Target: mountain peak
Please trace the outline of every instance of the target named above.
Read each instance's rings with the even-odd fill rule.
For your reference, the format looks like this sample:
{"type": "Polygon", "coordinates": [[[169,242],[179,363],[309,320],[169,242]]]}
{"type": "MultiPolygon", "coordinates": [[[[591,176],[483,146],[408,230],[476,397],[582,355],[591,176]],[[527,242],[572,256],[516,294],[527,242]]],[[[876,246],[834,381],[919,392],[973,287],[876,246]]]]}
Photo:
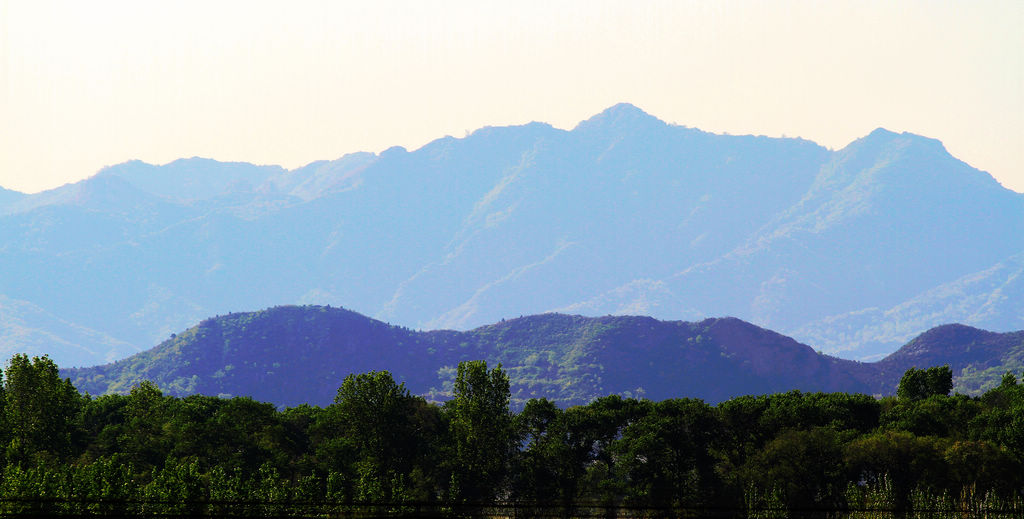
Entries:
{"type": "Polygon", "coordinates": [[[143,191],[127,180],[119,176],[111,175],[95,176],[75,184],[73,189],[68,190],[67,197],[67,203],[106,212],[126,212],[139,209],[142,204],[151,203],[156,200],[156,196],[143,191]]]}
{"type": "Polygon", "coordinates": [[[1007,369],[1019,370],[1021,354],[1024,349],[1024,331],[1005,333],[996,333],[960,324],[948,324],[932,328],[921,334],[904,346],[878,363],[879,367],[894,373],[902,373],[911,367],[923,368],[933,366],[949,365],[957,380],[958,391],[979,392],[998,383],[999,379],[1007,369]]]}
{"type": "Polygon", "coordinates": [[[949,155],[941,141],[909,132],[903,132],[899,133],[880,127],[874,130],[864,137],[856,140],[850,145],[857,144],[868,147],[870,149],[879,146],[886,146],[895,143],[901,147],[909,145],[923,146],[925,148],[930,148],[934,151],[949,155]]]}
{"type": "Polygon", "coordinates": [[[270,179],[285,172],[283,168],[274,165],[264,166],[241,162],[222,162],[214,159],[195,156],[188,158],[180,158],[163,165],[154,165],[135,160],[102,169],[95,177],[117,177],[126,181],[143,192],[171,200],[184,201],[207,200],[233,192],[249,191],[270,179]]]}
{"type": "Polygon", "coordinates": [[[627,129],[632,130],[655,126],[665,126],[664,122],[630,103],[619,103],[608,108],[596,115],[578,124],[574,130],[590,130],[594,128],[604,128],[627,129]]]}
{"type": "Polygon", "coordinates": [[[622,102],[614,105],[604,110],[598,115],[611,114],[615,115],[624,114],[629,114],[648,117],[653,117],[638,107],[630,103],[622,102]]]}
{"type": "Polygon", "coordinates": [[[155,166],[138,159],[132,159],[117,164],[105,166],[98,171],[95,176],[118,175],[121,171],[139,168],[152,168],[155,166]]]}
{"type": "Polygon", "coordinates": [[[971,347],[984,342],[997,334],[962,324],[947,324],[934,327],[922,333],[898,350],[883,360],[889,362],[897,362],[901,361],[926,365],[935,364],[937,358],[961,360],[970,356],[971,347]]]}
{"type": "Polygon", "coordinates": [[[864,139],[888,139],[899,136],[899,134],[883,127],[878,127],[869,133],[864,139]]]}
{"type": "Polygon", "coordinates": [[[957,323],[947,324],[934,327],[922,333],[912,341],[932,344],[943,343],[962,343],[972,341],[992,333],[987,331],[966,325],[957,323]]]}

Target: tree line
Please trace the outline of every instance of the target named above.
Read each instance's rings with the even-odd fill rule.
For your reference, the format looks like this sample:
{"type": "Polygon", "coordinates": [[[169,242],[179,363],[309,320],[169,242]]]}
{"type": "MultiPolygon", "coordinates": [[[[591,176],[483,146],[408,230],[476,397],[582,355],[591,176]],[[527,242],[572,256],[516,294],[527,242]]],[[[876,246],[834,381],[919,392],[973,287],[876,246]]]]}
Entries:
{"type": "Polygon", "coordinates": [[[951,394],[952,374],[948,367],[909,370],[901,380],[896,397],[876,398],[863,394],[793,392],[736,398],[711,406],[698,399],[679,398],[656,402],[613,395],[564,409],[545,399],[529,400],[521,410],[511,410],[508,374],[479,360],[460,363],[449,400],[437,404],[413,395],[386,370],[350,375],[342,380],[333,404],[323,408],[306,405],[281,409],[246,397],[167,396],[147,381],[123,395],[81,395],[48,358],[16,355],[8,362],[0,389],[0,514],[139,514],[264,516],[349,514],[392,515],[423,513],[472,515],[488,508],[488,514],[573,516],[613,514],[680,516],[681,511],[720,512],[723,516],[774,517],[870,513],[873,509],[901,514],[940,510],[983,510],[1021,514],[1024,485],[1024,386],[1009,372],[998,386],[979,397],[951,394]]]}

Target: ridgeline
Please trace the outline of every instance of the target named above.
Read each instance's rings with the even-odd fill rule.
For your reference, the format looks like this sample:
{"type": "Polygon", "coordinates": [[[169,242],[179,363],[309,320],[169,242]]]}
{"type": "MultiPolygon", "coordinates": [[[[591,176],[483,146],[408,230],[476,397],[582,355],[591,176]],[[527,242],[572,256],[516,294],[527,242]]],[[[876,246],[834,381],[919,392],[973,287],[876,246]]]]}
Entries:
{"type": "Polygon", "coordinates": [[[207,319],[152,349],[111,364],[62,371],[79,389],[93,394],[124,393],[147,379],[172,395],[247,396],[281,406],[330,404],[341,380],[348,374],[387,369],[413,393],[435,401],[447,400],[458,362],[479,359],[503,366],[511,381],[513,407],[519,407],[532,398],[547,398],[563,406],[583,404],[609,394],[656,400],[685,397],[716,403],[741,395],[783,392],[792,390],[861,393],[880,396],[894,394],[900,377],[908,368],[950,364],[958,388],[976,394],[997,385],[1006,370],[1020,371],[1024,354],[1024,332],[998,334],[961,326],[943,326],[927,332],[882,361],[866,363],[830,357],[792,339],[735,318],[707,319],[699,322],[661,321],[649,317],[611,316],[594,318],[557,314],[544,314],[508,320],[467,331],[415,331],[387,324],[345,309],[316,306],[281,306],[257,312],[231,314],[207,319]]]}

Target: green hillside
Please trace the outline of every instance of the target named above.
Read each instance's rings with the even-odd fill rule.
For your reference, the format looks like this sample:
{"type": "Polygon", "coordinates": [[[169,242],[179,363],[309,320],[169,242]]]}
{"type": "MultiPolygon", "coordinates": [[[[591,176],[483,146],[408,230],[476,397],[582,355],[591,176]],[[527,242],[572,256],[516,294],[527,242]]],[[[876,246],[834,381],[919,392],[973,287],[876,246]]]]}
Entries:
{"type": "Polygon", "coordinates": [[[953,370],[956,391],[967,394],[976,395],[998,386],[1007,370],[1019,375],[1024,369],[1024,331],[1005,333],[996,333],[958,324],[952,324],[936,327],[918,336],[902,348],[878,363],[880,369],[887,373],[901,372],[910,367],[922,367],[949,364],[953,370]]]}
{"type": "Polygon", "coordinates": [[[112,364],[64,371],[77,387],[92,394],[123,393],[147,379],[173,395],[247,396],[287,406],[305,403],[328,405],[342,380],[348,374],[388,369],[414,393],[439,401],[447,399],[458,362],[479,359],[504,366],[511,379],[513,404],[520,405],[529,399],[545,397],[564,405],[582,404],[609,393],[655,400],[690,396],[714,403],[744,394],[763,394],[793,390],[855,392],[878,395],[893,394],[900,376],[909,368],[951,365],[959,391],[973,393],[996,386],[1007,369],[1019,372],[1024,365],[1024,332],[1000,334],[957,325],[939,327],[924,334],[881,362],[863,363],[830,357],[782,335],[733,318],[708,319],[698,322],[666,321],[634,316],[585,317],[549,313],[512,319],[468,331],[415,331],[387,324],[345,309],[316,306],[284,306],[251,313],[237,313],[208,319],[151,349],[112,364]]]}

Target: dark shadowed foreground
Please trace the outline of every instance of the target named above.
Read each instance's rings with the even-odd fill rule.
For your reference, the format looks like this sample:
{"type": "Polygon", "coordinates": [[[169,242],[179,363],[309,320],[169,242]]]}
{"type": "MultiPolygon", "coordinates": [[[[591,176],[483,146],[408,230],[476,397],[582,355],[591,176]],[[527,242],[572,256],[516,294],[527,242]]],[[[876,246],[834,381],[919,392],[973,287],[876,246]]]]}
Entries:
{"type": "Polygon", "coordinates": [[[279,408],[247,398],[169,397],[151,382],[139,383],[128,395],[82,396],[48,358],[12,357],[2,385],[0,514],[19,516],[414,517],[742,517],[870,518],[1019,516],[1024,510],[1024,386],[1007,372],[998,386],[977,397],[952,394],[952,371],[947,367],[908,370],[900,380],[896,396],[878,399],[863,394],[792,392],[734,398],[713,406],[694,398],[651,400],[606,396],[584,405],[562,408],[545,399],[531,399],[517,412],[512,411],[509,378],[501,367],[489,368],[485,361],[464,361],[457,366],[448,400],[440,405],[412,395],[385,370],[345,376],[331,405],[279,408]]]}

